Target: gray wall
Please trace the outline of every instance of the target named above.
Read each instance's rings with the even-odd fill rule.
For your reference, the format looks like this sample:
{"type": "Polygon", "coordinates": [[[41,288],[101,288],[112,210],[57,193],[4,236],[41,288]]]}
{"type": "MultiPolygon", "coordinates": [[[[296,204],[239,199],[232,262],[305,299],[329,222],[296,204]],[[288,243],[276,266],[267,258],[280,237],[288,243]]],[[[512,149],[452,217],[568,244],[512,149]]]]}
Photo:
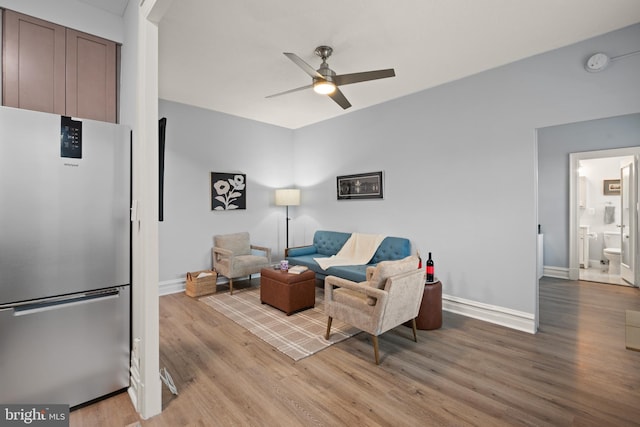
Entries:
{"type": "Polygon", "coordinates": [[[628,147],[640,146],[640,113],[622,116],[543,128],[538,131],[539,195],[539,219],[544,235],[544,265],[556,267],[569,268],[569,153],[628,147]]]}
{"type": "Polygon", "coordinates": [[[167,117],[164,204],[164,221],[159,224],[160,281],[184,279],[186,272],[212,268],[211,251],[213,235],[244,231],[250,232],[253,243],[271,247],[277,253],[278,247],[284,248],[284,208],[274,206],[274,189],[291,185],[293,181],[291,154],[292,131],[278,127],[185,105],[161,100],[159,104],[159,117],[167,117]],[[247,175],[247,210],[211,212],[210,184],[209,172],[239,172],[247,175]]]}
{"type": "Polygon", "coordinates": [[[640,24],[596,38],[543,54],[380,105],[292,131],[168,102],[160,102],[161,115],[168,118],[167,187],[165,197],[165,222],[161,224],[161,281],[182,277],[186,271],[208,267],[212,234],[248,228],[260,243],[282,250],[284,219],[282,208],[273,206],[273,188],[294,183],[302,189],[302,205],[291,209],[291,246],[310,243],[315,229],[327,229],[378,233],[408,237],[423,256],[430,250],[434,255],[437,275],[442,279],[445,294],[485,304],[533,314],[536,310],[537,158],[536,129],[562,124],[640,112],[640,55],[617,61],[601,73],[586,73],[582,64],[592,52],[603,51],[613,56],[636,50],[640,36],[640,24]],[[250,181],[249,209],[245,212],[212,213],[209,209],[208,172],[238,169],[247,174],[250,181]],[[384,170],[385,175],[385,200],[355,201],[336,201],[335,179],[337,175],[384,170]],[[281,161],[281,151],[289,150],[289,159],[281,161]]]}
{"type": "Polygon", "coordinates": [[[294,133],[296,148],[296,182],[304,187],[305,203],[298,210],[303,219],[296,221],[296,243],[309,242],[314,229],[321,228],[383,233],[409,237],[421,253],[434,252],[436,273],[443,280],[443,292],[456,297],[535,314],[536,300],[537,188],[536,129],[553,125],[638,112],[640,108],[640,54],[615,62],[602,73],[587,73],[582,66],[592,52],[603,51],[613,56],[636,50],[640,39],[640,24],[625,29],[485,72],[429,90],[298,130],[294,133]],[[385,199],[381,201],[335,201],[335,175],[384,170],[386,178],[385,199]]]}

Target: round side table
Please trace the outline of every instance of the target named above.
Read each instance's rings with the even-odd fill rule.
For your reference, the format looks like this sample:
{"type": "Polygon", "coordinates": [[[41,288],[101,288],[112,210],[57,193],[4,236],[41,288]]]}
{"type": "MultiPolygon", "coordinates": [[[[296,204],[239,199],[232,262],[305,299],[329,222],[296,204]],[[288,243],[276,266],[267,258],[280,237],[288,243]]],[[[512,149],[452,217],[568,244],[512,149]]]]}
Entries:
{"type": "Polygon", "coordinates": [[[422,330],[431,330],[440,328],[442,325],[442,283],[438,280],[434,282],[426,282],[424,286],[424,291],[418,315],[416,319],[416,328],[422,330]]]}

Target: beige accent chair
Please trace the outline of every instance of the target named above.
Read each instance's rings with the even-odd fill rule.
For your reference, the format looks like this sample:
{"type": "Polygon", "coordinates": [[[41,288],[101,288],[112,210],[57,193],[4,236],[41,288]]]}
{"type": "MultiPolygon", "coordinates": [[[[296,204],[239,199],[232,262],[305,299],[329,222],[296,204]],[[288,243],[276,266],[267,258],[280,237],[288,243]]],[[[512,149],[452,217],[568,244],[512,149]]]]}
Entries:
{"type": "Polygon", "coordinates": [[[226,276],[229,280],[230,294],[233,294],[233,279],[236,278],[247,276],[251,279],[251,274],[259,273],[262,268],[270,267],[271,263],[271,249],[266,247],[258,246],[250,244],[250,237],[248,232],[241,232],[232,234],[214,236],[214,246],[212,250],[213,267],[219,275],[226,276]],[[259,251],[264,252],[264,255],[254,255],[252,251],[259,251]]]}
{"type": "Polygon", "coordinates": [[[335,318],[371,334],[374,348],[375,362],[379,364],[378,336],[387,331],[408,321],[412,321],[414,341],[417,342],[416,325],[415,319],[418,314],[424,290],[425,278],[425,271],[418,268],[418,257],[410,256],[401,260],[380,262],[377,266],[367,268],[366,275],[367,281],[358,283],[334,276],[328,276],[325,280],[325,313],[329,316],[325,338],[329,339],[332,321],[335,318]]]}

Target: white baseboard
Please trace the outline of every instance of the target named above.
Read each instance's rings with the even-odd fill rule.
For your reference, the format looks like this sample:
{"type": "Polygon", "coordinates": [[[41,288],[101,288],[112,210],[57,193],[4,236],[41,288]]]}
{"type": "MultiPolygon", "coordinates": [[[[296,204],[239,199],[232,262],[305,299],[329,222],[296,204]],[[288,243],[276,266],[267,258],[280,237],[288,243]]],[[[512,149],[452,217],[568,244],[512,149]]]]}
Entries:
{"type": "MultiPolygon", "coordinates": [[[[167,295],[177,293],[184,292],[186,289],[186,279],[176,279],[164,281],[159,283],[159,296],[167,295]]],[[[224,284],[228,283],[228,279],[224,277],[218,276],[217,284],[224,284]]],[[[256,276],[259,277],[259,274],[256,276]]]]}
{"type": "Polygon", "coordinates": [[[450,312],[485,321],[525,332],[535,334],[536,330],[535,320],[533,314],[491,305],[456,297],[449,295],[443,295],[443,309],[450,312]]]}
{"type": "Polygon", "coordinates": [[[543,275],[549,277],[564,279],[569,280],[570,278],[570,272],[569,268],[561,267],[548,266],[544,266],[544,270],[543,275]]]}
{"type": "Polygon", "coordinates": [[[164,281],[159,283],[159,296],[167,295],[175,293],[184,292],[186,288],[186,279],[175,279],[173,280],[164,281]]]}

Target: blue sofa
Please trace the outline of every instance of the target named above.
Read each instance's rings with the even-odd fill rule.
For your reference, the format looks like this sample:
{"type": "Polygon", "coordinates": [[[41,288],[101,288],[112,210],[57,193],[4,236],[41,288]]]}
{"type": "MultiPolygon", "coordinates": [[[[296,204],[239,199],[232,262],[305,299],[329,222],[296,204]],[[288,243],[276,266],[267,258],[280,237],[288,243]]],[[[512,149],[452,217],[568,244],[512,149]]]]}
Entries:
{"type": "Polygon", "coordinates": [[[366,265],[334,266],[324,271],[313,258],[328,257],[336,254],[350,237],[351,233],[319,230],[315,232],[312,245],[292,248],[287,248],[285,255],[290,265],[304,265],[316,273],[316,278],[323,280],[327,276],[331,275],[357,282],[366,281],[366,267],[374,266],[381,261],[390,260],[399,260],[411,255],[411,244],[408,239],[396,237],[386,237],[380,245],[371,260],[366,265]]]}

